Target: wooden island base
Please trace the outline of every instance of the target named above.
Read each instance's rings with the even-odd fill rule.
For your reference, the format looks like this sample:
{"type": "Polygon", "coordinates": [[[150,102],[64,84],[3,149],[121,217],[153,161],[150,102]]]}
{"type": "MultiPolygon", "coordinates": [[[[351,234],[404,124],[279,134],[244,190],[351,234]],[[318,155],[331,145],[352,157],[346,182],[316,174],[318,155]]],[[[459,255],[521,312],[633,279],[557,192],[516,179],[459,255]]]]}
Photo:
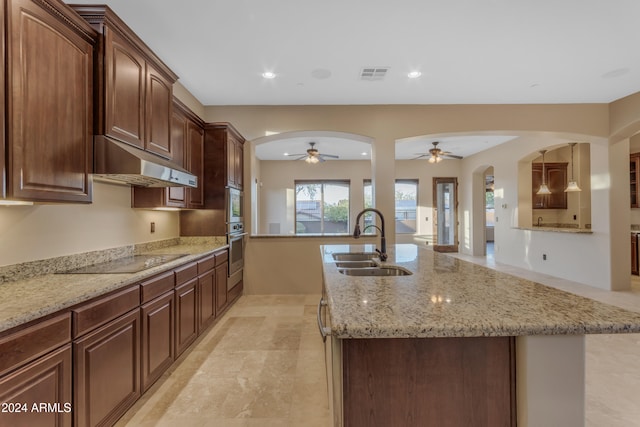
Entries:
{"type": "Polygon", "coordinates": [[[510,427],[516,425],[516,365],[514,337],[480,337],[476,338],[442,338],[342,339],[340,345],[342,352],[342,397],[344,426],[401,426],[446,427],[473,426],[510,427]]]}

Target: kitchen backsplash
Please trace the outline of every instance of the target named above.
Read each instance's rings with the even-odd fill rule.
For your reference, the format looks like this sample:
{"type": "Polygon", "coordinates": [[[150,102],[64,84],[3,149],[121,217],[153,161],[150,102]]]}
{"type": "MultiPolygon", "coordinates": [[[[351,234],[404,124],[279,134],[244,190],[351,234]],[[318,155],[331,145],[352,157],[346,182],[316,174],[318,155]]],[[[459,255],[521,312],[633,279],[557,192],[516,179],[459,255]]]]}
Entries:
{"type": "Polygon", "coordinates": [[[33,261],[0,267],[0,284],[58,272],[110,261],[127,256],[159,250],[163,248],[183,244],[190,245],[209,244],[222,245],[226,244],[226,236],[209,236],[207,237],[180,237],[113,248],[33,261]]]}

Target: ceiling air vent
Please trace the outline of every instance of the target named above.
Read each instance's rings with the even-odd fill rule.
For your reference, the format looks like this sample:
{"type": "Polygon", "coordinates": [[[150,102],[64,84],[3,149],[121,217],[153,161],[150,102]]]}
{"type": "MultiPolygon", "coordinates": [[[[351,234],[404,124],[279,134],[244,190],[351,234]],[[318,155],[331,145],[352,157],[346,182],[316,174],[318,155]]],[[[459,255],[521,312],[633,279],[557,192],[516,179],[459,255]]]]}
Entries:
{"type": "Polygon", "coordinates": [[[360,75],[361,80],[374,81],[383,80],[390,67],[366,67],[362,69],[360,75]]]}

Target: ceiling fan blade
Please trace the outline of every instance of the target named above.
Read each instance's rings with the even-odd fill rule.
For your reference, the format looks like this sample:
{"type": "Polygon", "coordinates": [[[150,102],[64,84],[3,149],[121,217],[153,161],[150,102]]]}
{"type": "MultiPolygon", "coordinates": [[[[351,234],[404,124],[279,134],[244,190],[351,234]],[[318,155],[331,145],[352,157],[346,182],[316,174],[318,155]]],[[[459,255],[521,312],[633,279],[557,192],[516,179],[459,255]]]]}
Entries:
{"type": "Polygon", "coordinates": [[[319,154],[318,156],[322,157],[338,159],[339,157],[338,155],[324,154],[319,154]]]}
{"type": "Polygon", "coordinates": [[[296,156],[299,156],[293,159],[294,160],[302,160],[308,157],[308,155],[306,154],[300,154],[296,156]]]}
{"type": "Polygon", "coordinates": [[[416,153],[414,154],[418,156],[410,159],[410,160],[414,160],[419,159],[425,157],[429,157],[432,155],[429,153],[416,153]]]}
{"type": "Polygon", "coordinates": [[[464,157],[460,156],[451,154],[440,153],[440,156],[444,158],[457,159],[461,159],[464,157]]]}

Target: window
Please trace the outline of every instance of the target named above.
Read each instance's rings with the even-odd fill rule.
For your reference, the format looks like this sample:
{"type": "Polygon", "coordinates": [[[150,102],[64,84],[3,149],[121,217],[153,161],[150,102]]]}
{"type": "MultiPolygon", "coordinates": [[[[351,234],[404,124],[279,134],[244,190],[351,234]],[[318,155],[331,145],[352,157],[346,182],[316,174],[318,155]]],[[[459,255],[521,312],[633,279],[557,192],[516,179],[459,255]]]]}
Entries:
{"type": "Polygon", "coordinates": [[[295,181],[296,234],[320,234],[349,233],[349,181],[295,181]]]}
{"type": "Polygon", "coordinates": [[[418,180],[397,180],[395,183],[395,212],[396,234],[414,234],[417,230],[417,204],[418,184],[418,180]]]}

